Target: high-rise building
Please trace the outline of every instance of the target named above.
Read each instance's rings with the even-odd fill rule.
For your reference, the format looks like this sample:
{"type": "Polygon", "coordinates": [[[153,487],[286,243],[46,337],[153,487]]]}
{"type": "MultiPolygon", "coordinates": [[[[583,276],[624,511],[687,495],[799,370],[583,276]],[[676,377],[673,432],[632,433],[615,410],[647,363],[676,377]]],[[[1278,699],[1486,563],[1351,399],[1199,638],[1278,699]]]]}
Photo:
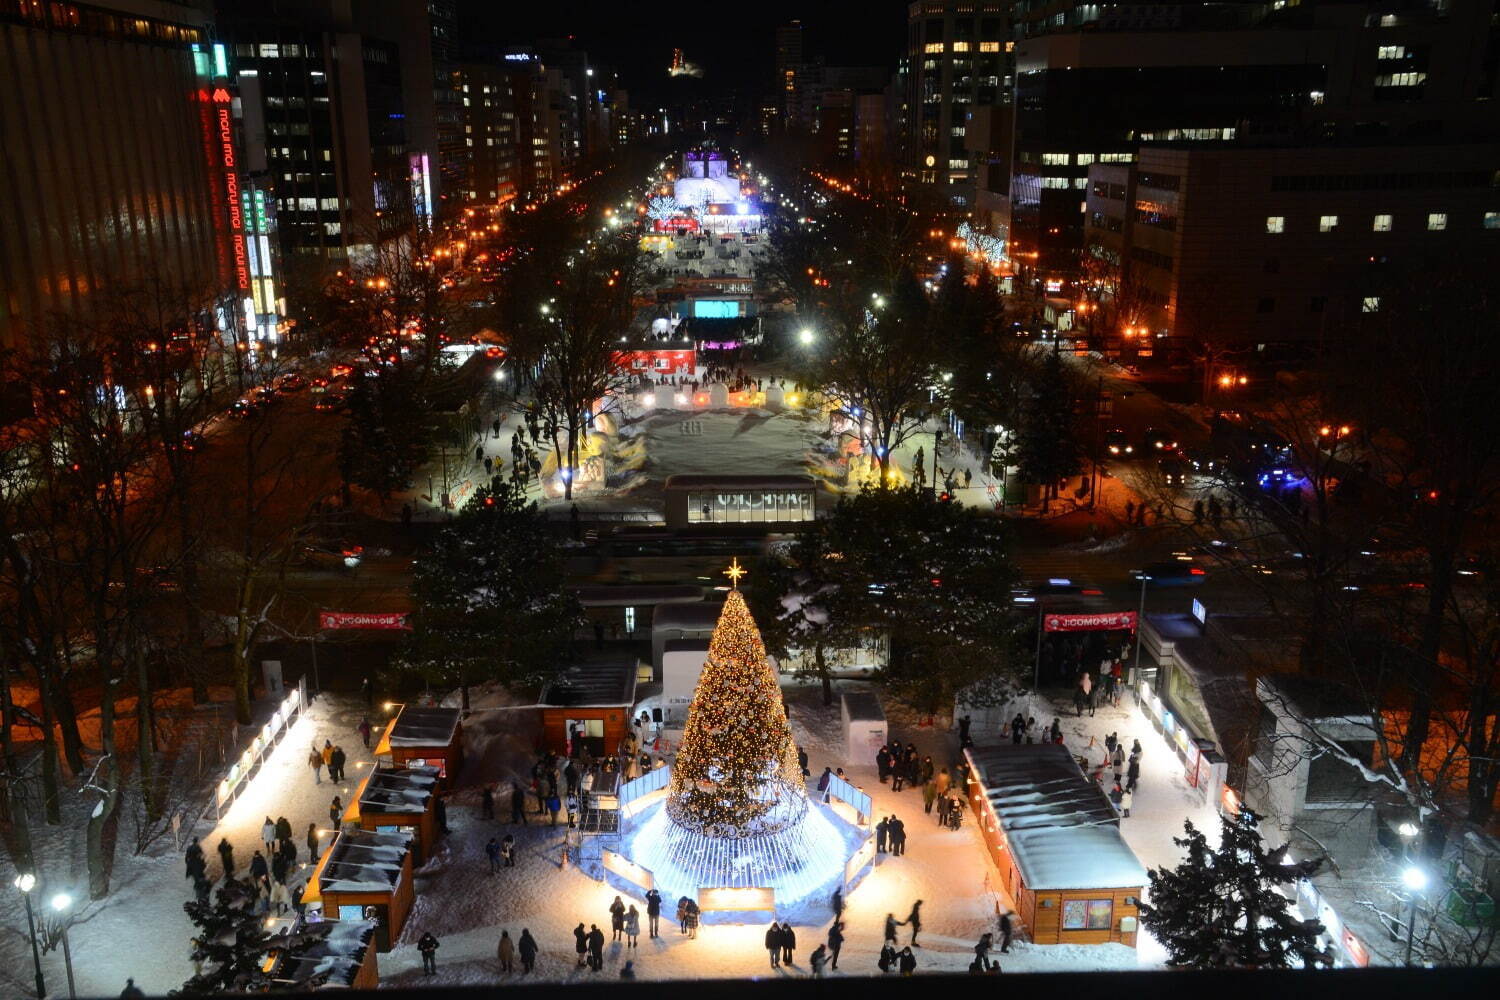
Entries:
{"type": "Polygon", "coordinates": [[[339,259],[364,253],[433,216],[438,152],[429,25],[423,0],[225,0],[219,8],[218,31],[231,50],[245,111],[247,158],[263,167],[276,192],[278,229],[284,253],[339,259]]]}
{"type": "Polygon", "coordinates": [[[455,70],[461,104],[460,144],[464,152],[449,194],[462,200],[502,204],[517,197],[518,167],[518,129],[514,89],[516,72],[506,64],[493,62],[460,62],[455,70]]]}
{"type": "Polygon", "coordinates": [[[774,88],[779,97],[778,102],[784,115],[789,119],[795,118],[799,112],[804,68],[803,27],[799,20],[777,28],[775,38],[775,73],[774,88]]]}
{"type": "Polygon", "coordinates": [[[1500,87],[1493,0],[1460,5],[1437,1],[1399,5],[1364,2],[1289,5],[1240,2],[1123,7],[1021,0],[1015,4],[1016,36],[1015,141],[1008,210],[1014,252],[1035,255],[1043,274],[1066,279],[1078,275],[1085,246],[1086,196],[1091,165],[1133,163],[1148,148],[1183,146],[1223,149],[1353,147],[1379,148],[1494,140],[1500,129],[1494,110],[1500,87]]]}
{"type": "Polygon", "coordinates": [[[936,188],[950,204],[964,209],[973,205],[976,197],[976,169],[965,137],[971,109],[1009,103],[1013,76],[1008,16],[1011,3],[1004,0],[917,0],[908,6],[908,60],[906,141],[904,171],[907,180],[936,188]]]}
{"type": "MultiPolygon", "coordinates": [[[[30,326],[54,314],[86,318],[112,293],[150,282],[222,299],[221,327],[239,310],[239,255],[231,233],[225,158],[211,90],[206,87],[208,27],[199,8],[175,3],[100,0],[88,7],[0,0],[0,146],[8,175],[0,191],[0,345],[24,344],[30,326]]],[[[241,210],[236,190],[233,210],[241,210]]]]}

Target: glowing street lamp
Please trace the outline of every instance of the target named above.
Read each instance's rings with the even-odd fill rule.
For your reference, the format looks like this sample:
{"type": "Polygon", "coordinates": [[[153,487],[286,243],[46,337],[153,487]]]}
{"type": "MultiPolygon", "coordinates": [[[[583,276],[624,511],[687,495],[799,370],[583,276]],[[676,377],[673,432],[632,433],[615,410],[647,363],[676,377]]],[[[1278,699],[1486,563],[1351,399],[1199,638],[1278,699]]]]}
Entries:
{"type": "MultiPolygon", "coordinates": [[[[68,933],[69,922],[65,916],[61,916],[60,937],[64,955],[70,1000],[76,996],[68,933]]],[[[67,893],[62,892],[54,895],[51,901],[52,908],[61,915],[65,915],[71,908],[74,899],[67,893]]]]}
{"type": "Polygon", "coordinates": [[[35,981],[38,998],[46,997],[45,985],[40,962],[40,954],[37,941],[35,922],[29,893],[36,887],[36,879],[33,873],[22,873],[15,878],[13,884],[22,892],[26,910],[35,971],[35,981]]]}
{"type": "Polygon", "coordinates": [[[804,327],[799,331],[798,336],[799,342],[804,345],[809,345],[813,343],[815,339],[815,332],[810,328],[804,327]]]}

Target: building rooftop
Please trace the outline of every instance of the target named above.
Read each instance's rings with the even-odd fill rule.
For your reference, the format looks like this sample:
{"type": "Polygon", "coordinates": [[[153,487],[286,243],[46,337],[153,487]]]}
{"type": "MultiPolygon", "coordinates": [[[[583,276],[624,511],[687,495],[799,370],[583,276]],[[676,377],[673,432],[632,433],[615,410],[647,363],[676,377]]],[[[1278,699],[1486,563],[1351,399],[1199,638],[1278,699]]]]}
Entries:
{"type": "Polygon", "coordinates": [[[411,835],[402,833],[383,833],[354,829],[346,829],[338,833],[317,870],[319,892],[386,892],[393,888],[399,879],[404,861],[410,852],[411,835]]]}
{"type": "Polygon", "coordinates": [[[965,752],[1001,825],[1029,890],[1051,890],[1142,887],[1148,882],[1144,868],[1120,835],[1117,814],[1102,789],[1084,775],[1068,750],[1056,743],[969,749],[965,752]]]}
{"type": "Polygon", "coordinates": [[[302,922],[295,935],[307,944],[295,955],[281,953],[272,976],[275,982],[301,990],[352,986],[371,946],[377,924],[376,920],[326,921],[312,923],[302,922]]]}
{"type": "Polygon", "coordinates": [[[390,746],[413,747],[443,747],[452,743],[456,735],[461,716],[460,709],[405,705],[401,710],[389,734],[390,746]]]}
{"type": "Polygon", "coordinates": [[[423,766],[397,770],[375,770],[361,788],[358,803],[359,813],[420,815],[427,810],[440,774],[438,767],[423,766]]]}
{"type": "Polygon", "coordinates": [[[561,671],[542,691],[538,701],[539,706],[568,707],[587,707],[630,706],[634,704],[637,667],[635,656],[607,658],[577,663],[561,671]]]}

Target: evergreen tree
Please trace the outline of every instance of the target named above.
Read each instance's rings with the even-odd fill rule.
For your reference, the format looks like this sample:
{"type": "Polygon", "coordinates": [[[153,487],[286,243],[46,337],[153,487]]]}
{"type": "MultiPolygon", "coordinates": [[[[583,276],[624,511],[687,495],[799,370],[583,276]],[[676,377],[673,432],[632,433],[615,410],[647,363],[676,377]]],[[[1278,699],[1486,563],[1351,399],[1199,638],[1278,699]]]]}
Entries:
{"type": "Polygon", "coordinates": [[[1031,403],[1024,412],[1017,444],[1017,460],[1021,475],[1026,481],[1044,486],[1046,500],[1055,499],[1058,481],[1079,472],[1081,450],[1074,409],[1074,396],[1059,355],[1054,349],[1047,357],[1037,378],[1031,403]]]}
{"type": "Polygon", "coordinates": [[[769,663],[759,632],[740,591],[730,591],[710,643],[708,655],[691,703],[682,741],[673,767],[667,812],[678,825],[719,838],[774,831],[777,803],[787,796],[806,793],[777,677],[769,663]]]}
{"type": "Polygon", "coordinates": [[[183,908],[198,929],[196,936],[198,942],[194,955],[202,964],[202,971],[185,982],[181,990],[186,993],[245,992],[262,990],[269,979],[262,970],[267,953],[274,948],[295,947],[301,938],[275,937],[268,933],[264,918],[256,914],[257,890],[251,881],[230,878],[220,886],[209,903],[187,902],[183,908]]]}
{"type": "Polygon", "coordinates": [[[535,683],[548,676],[582,618],[577,601],[564,585],[563,555],[536,503],[526,501],[520,485],[496,477],[491,486],[479,490],[437,537],[431,549],[418,560],[413,571],[411,633],[404,646],[403,659],[428,677],[460,685],[467,708],[467,685],[488,677],[507,683],[535,683]]]}
{"type": "Polygon", "coordinates": [[[1290,912],[1291,901],[1279,888],[1315,874],[1323,859],[1287,862],[1287,844],[1266,853],[1255,814],[1243,808],[1235,819],[1224,823],[1218,849],[1211,849],[1204,835],[1189,821],[1185,823],[1186,837],[1173,839],[1187,854],[1176,869],[1159,868],[1149,873],[1151,903],[1140,903],[1141,921],[1168,951],[1170,966],[1197,968],[1228,967],[1253,968],[1310,967],[1331,962],[1330,952],[1319,948],[1316,939],[1325,929],[1317,920],[1300,920],[1290,912]]]}

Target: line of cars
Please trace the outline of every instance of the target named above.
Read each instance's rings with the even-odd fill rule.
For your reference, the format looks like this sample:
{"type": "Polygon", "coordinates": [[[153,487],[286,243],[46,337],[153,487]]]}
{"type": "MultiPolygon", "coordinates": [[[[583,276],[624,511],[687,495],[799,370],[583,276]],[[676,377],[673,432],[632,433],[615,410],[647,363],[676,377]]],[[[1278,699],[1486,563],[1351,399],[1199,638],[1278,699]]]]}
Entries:
{"type": "Polygon", "coordinates": [[[354,370],[348,365],[334,365],[327,376],[318,376],[311,379],[295,372],[285,374],[270,383],[257,387],[234,402],[228,410],[229,415],[237,419],[247,419],[258,414],[284,397],[308,391],[314,396],[313,409],[319,412],[337,412],[343,410],[347,401],[347,380],[354,370]]]}

